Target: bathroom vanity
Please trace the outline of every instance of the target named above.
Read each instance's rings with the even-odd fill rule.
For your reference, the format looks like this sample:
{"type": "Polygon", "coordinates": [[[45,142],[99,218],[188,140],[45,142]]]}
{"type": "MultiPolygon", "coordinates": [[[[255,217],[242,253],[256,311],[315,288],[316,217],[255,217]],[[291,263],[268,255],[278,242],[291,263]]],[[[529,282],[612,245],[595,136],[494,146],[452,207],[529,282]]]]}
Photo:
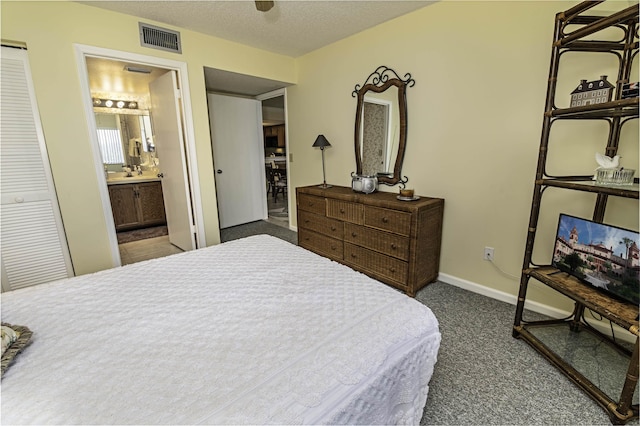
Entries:
{"type": "Polygon", "coordinates": [[[162,189],[162,185],[159,178],[136,178],[134,177],[107,181],[116,231],[128,230],[166,224],[166,219],[162,189]]]}

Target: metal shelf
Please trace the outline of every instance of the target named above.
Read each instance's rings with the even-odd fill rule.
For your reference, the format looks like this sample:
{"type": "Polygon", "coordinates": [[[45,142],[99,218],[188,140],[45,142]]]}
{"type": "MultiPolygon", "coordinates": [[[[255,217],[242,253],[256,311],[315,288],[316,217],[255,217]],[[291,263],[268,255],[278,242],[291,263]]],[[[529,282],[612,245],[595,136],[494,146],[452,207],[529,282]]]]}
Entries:
{"type": "Polygon", "coordinates": [[[626,198],[639,199],[639,192],[640,186],[637,181],[633,184],[628,186],[612,186],[598,185],[589,177],[584,177],[584,180],[573,177],[568,178],[545,178],[536,180],[536,184],[545,186],[562,188],[586,192],[622,197],[626,198]]]}
{"type": "Polygon", "coordinates": [[[555,109],[545,113],[545,116],[568,119],[583,119],[587,118],[591,119],[621,117],[638,117],[639,113],[639,97],[626,99],[616,100],[599,104],[568,108],[559,109],[555,109]]]}
{"type": "Polygon", "coordinates": [[[540,266],[523,271],[530,276],[561,293],[591,310],[614,322],[621,327],[627,329],[634,335],[639,336],[638,319],[638,307],[630,303],[614,299],[593,288],[567,273],[551,266],[540,266]]]}
{"type": "Polygon", "coordinates": [[[614,196],[635,199],[639,199],[639,187],[637,178],[631,186],[612,186],[596,185],[591,176],[547,176],[545,171],[552,123],[556,120],[578,120],[605,119],[609,121],[609,136],[603,144],[607,155],[613,156],[617,154],[622,124],[639,116],[639,98],[621,99],[622,83],[630,82],[632,63],[638,52],[638,26],[639,6],[635,5],[607,16],[589,16],[584,13],[602,1],[585,1],[556,15],[539,154],[521,278],[512,336],[525,340],[606,410],[613,423],[623,424],[639,417],[638,405],[632,404],[632,398],[638,383],[639,356],[638,307],[615,299],[583,283],[575,277],[550,266],[532,266],[532,254],[537,232],[543,193],[546,188],[554,187],[597,194],[594,206],[593,221],[603,222],[609,196],[614,196]],[[595,385],[529,331],[535,328],[567,325],[571,332],[586,329],[603,341],[621,349],[612,338],[589,327],[584,318],[585,309],[591,310],[632,333],[636,338],[634,349],[630,357],[624,384],[618,400],[614,400],[595,385]],[[619,67],[613,101],[598,104],[569,108],[555,108],[555,100],[561,54],[572,50],[589,56],[592,52],[613,52],[619,59],[619,67]],[[523,319],[524,306],[526,301],[528,286],[532,278],[575,301],[573,313],[567,319],[529,322],[523,319]],[[612,27],[622,30],[624,37],[615,41],[596,40],[597,33],[612,27]]]}

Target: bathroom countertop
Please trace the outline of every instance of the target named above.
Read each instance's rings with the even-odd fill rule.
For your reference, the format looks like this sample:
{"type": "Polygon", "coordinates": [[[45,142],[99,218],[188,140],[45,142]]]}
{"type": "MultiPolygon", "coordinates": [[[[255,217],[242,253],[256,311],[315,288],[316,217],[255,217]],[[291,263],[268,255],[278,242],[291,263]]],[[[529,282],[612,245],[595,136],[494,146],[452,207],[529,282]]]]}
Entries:
{"type": "Polygon", "coordinates": [[[107,185],[113,185],[126,184],[139,183],[159,181],[162,180],[156,176],[142,176],[120,177],[111,179],[107,179],[107,185]]]}

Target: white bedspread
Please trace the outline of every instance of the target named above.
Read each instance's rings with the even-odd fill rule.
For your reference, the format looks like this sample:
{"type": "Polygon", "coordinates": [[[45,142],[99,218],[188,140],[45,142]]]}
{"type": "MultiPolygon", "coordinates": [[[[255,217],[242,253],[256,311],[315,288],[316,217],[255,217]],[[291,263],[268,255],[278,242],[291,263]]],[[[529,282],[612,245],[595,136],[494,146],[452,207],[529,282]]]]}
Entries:
{"type": "Polygon", "coordinates": [[[32,342],[10,367],[1,383],[2,424],[342,424],[420,423],[440,342],[438,324],[430,309],[403,294],[346,267],[281,240],[262,235],[203,249],[2,294],[2,321],[29,327],[34,332],[32,342]]]}

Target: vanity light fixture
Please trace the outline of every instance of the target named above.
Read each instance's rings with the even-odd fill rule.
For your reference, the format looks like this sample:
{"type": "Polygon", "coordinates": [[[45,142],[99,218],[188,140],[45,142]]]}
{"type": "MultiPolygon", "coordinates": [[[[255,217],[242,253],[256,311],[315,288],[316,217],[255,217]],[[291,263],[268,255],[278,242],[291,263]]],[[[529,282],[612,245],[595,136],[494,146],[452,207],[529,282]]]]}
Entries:
{"type": "Polygon", "coordinates": [[[324,135],[320,134],[316,139],[312,147],[316,148],[320,148],[322,155],[323,177],[323,184],[318,187],[325,189],[333,186],[326,183],[325,171],[324,154],[324,149],[331,146],[331,145],[324,135]]]}
{"type": "Polygon", "coordinates": [[[93,98],[92,101],[94,107],[105,107],[109,108],[116,107],[121,109],[124,108],[133,109],[137,109],[138,105],[136,101],[128,101],[107,99],[93,98]]]}

